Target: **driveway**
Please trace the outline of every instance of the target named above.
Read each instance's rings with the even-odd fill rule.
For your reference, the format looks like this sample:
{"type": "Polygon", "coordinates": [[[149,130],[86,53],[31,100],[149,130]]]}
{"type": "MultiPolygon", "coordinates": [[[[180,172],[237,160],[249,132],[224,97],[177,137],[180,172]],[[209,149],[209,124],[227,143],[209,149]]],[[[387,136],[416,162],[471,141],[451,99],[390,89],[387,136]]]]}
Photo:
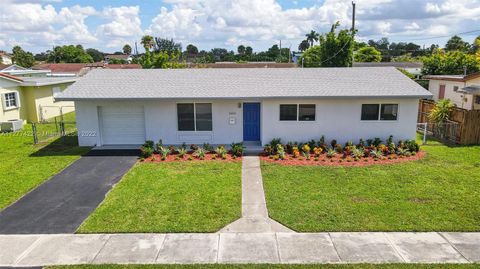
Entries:
{"type": "Polygon", "coordinates": [[[81,224],[104,199],[107,193],[135,163],[138,155],[138,151],[125,151],[104,150],[100,151],[92,151],[78,160],[7,208],[0,212],[0,234],[41,234],[64,233],[74,233],[81,224]]]}

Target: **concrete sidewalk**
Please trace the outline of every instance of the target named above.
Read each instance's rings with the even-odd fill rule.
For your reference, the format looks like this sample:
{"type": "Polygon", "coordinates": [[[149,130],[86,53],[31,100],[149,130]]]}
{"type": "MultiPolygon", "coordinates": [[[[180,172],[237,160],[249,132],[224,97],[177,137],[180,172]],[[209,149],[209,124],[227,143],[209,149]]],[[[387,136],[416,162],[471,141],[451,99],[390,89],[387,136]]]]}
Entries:
{"type": "Polygon", "coordinates": [[[0,266],[37,266],[93,263],[98,264],[143,264],[158,263],[162,264],[223,263],[465,263],[480,262],[480,233],[383,233],[222,233],[200,234],[157,234],[65,235],[0,235],[0,266]]]}

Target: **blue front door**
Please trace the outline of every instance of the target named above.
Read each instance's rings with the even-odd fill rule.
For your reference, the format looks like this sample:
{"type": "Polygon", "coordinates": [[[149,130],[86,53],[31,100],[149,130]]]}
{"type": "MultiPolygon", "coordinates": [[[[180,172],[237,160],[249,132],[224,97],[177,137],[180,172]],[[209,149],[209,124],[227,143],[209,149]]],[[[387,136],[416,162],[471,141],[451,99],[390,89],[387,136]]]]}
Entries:
{"type": "Polygon", "coordinates": [[[244,141],[260,141],[260,103],[243,103],[243,135],[244,141]]]}

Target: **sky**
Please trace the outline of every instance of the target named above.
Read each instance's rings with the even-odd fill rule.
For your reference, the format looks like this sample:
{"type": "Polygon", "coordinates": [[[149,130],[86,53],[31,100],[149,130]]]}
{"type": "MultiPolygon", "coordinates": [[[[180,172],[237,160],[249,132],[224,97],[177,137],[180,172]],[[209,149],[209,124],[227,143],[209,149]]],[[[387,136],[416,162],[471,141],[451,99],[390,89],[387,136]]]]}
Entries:
{"type": "MultiPolygon", "coordinates": [[[[351,28],[352,0],[127,0],[0,0],[0,50],[10,51],[14,45],[20,45],[25,49],[36,53],[48,50],[57,45],[80,44],[87,48],[93,47],[105,52],[121,51],[124,44],[134,45],[144,34],[172,39],[182,43],[184,49],[188,44],[194,44],[201,50],[209,50],[216,47],[223,47],[235,50],[238,45],[252,46],[255,52],[264,50],[282,40],[282,46],[296,50],[299,44],[312,29],[321,33],[326,33],[334,22],[339,21],[342,28],[351,28]]],[[[442,47],[452,34],[474,31],[460,36],[471,43],[480,33],[480,0],[356,0],[356,19],[357,39],[364,41],[386,37],[395,42],[404,41],[427,46],[439,43],[442,47]]],[[[139,51],[143,50],[138,43],[139,51]]]]}

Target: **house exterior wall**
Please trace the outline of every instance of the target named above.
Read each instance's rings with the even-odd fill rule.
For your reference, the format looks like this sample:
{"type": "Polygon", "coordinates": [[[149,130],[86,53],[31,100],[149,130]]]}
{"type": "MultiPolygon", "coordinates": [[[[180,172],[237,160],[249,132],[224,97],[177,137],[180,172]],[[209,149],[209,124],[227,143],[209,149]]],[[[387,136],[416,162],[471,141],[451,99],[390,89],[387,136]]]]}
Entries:
{"type": "MultiPolygon", "coordinates": [[[[285,100],[267,100],[259,101],[261,105],[261,136],[262,144],[268,143],[271,139],[280,137],[283,141],[305,141],[313,139],[318,140],[321,135],[325,135],[326,139],[337,139],[339,143],[344,143],[349,140],[367,139],[377,137],[384,139],[391,135],[398,139],[411,139],[415,138],[418,107],[418,99],[341,99],[335,100],[325,99],[295,100],[287,99],[285,100]],[[296,104],[298,103],[316,104],[316,120],[312,122],[285,122],[279,120],[279,104],[296,104]],[[393,104],[399,104],[398,120],[394,121],[361,121],[361,104],[380,104],[382,103],[393,104]]],[[[145,125],[146,139],[156,141],[160,139],[166,144],[194,143],[199,144],[206,142],[213,144],[226,144],[243,141],[243,119],[242,100],[202,100],[198,103],[212,103],[212,110],[213,132],[178,132],[176,103],[190,103],[194,101],[182,100],[180,101],[157,101],[129,102],[115,101],[76,101],[75,104],[80,146],[102,146],[102,141],[99,123],[98,106],[143,106],[145,114],[145,125]],[[235,118],[235,123],[231,125],[230,118],[235,118]]],[[[256,102],[251,99],[246,102],[256,102]]]]}
{"type": "Polygon", "coordinates": [[[334,138],[340,143],[344,143],[351,140],[357,142],[360,138],[367,139],[378,137],[384,139],[391,135],[396,139],[414,139],[416,134],[416,128],[419,99],[316,99],[318,100],[271,100],[263,101],[262,110],[262,144],[268,143],[274,138],[280,138],[285,142],[291,141],[294,142],[308,141],[312,139],[318,140],[323,134],[328,142],[334,138]],[[398,104],[398,117],[396,121],[361,121],[361,110],[362,104],[398,104]],[[279,116],[280,104],[316,104],[316,116],[315,121],[280,121],[279,116]]]}
{"type": "Polygon", "coordinates": [[[21,119],[26,120],[26,112],[25,97],[23,93],[17,83],[1,79],[0,82],[0,121],[7,121],[17,119],[21,119]],[[12,109],[5,109],[3,106],[3,93],[7,93],[10,92],[17,92],[20,99],[20,107],[12,109]]]}
{"type": "Polygon", "coordinates": [[[480,85],[480,78],[475,78],[477,79],[472,79],[465,82],[450,81],[444,80],[433,80],[433,79],[429,81],[429,90],[433,95],[433,100],[438,102],[439,96],[439,91],[440,85],[445,85],[445,99],[450,99],[457,107],[467,109],[469,110],[474,109],[480,109],[480,104],[475,104],[475,95],[469,94],[459,93],[454,91],[454,87],[457,86],[461,89],[467,86],[476,85],[480,85]]]}
{"type": "Polygon", "coordinates": [[[61,84],[57,85],[51,85],[35,87],[33,86],[26,87],[22,87],[23,91],[24,91],[27,98],[27,102],[29,106],[27,120],[30,122],[37,122],[43,120],[45,120],[61,115],[60,110],[61,107],[64,114],[75,111],[74,102],[64,101],[55,101],[53,97],[53,87],[59,87],[63,92],[69,84],[61,84]]]}

